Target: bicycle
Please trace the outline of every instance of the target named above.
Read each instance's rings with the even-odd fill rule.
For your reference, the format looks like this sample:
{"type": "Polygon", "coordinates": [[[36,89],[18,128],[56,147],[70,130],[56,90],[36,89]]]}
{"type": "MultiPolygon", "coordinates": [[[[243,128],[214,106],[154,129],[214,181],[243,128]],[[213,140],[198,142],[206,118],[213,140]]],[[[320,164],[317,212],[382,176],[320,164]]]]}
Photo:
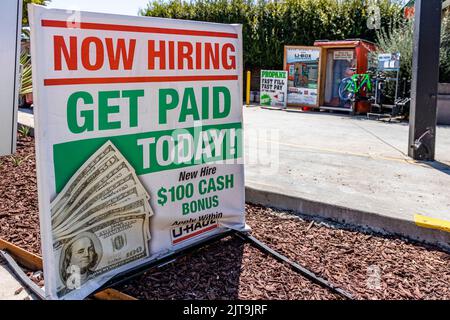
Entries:
{"type": "Polygon", "coordinates": [[[354,102],[358,97],[360,92],[363,91],[367,93],[372,91],[372,86],[373,86],[371,74],[369,73],[363,74],[355,74],[351,77],[343,78],[339,86],[339,96],[342,101],[346,102],[350,101],[354,102]]]}

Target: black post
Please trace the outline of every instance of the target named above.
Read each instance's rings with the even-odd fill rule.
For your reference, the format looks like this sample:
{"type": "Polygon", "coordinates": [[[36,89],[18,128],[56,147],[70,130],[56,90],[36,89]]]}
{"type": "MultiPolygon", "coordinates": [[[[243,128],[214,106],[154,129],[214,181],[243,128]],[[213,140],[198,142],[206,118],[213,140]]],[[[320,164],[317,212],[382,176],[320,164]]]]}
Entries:
{"type": "Polygon", "coordinates": [[[415,7],[415,17],[414,38],[411,93],[410,127],[409,134],[409,156],[416,160],[434,161],[435,155],[435,145],[437,113],[437,96],[439,76],[439,59],[440,37],[442,0],[416,0],[415,7]]]}

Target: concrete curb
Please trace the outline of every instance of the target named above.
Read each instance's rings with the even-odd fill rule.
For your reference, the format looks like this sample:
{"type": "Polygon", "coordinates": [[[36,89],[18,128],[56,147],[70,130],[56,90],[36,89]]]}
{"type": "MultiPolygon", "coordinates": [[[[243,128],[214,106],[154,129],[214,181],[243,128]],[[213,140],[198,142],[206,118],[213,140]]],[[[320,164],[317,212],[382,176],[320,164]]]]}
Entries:
{"type": "Polygon", "coordinates": [[[30,129],[30,133],[29,131],[30,136],[34,137],[34,117],[32,113],[24,112],[20,110],[18,112],[18,128],[19,130],[21,125],[30,129]]]}
{"type": "Polygon", "coordinates": [[[423,228],[418,226],[412,221],[384,216],[376,213],[368,212],[315,201],[298,197],[255,188],[246,186],[245,191],[245,196],[246,202],[290,211],[312,217],[318,217],[359,228],[381,234],[399,236],[415,241],[436,246],[446,251],[450,252],[450,233],[439,230],[423,228]]]}

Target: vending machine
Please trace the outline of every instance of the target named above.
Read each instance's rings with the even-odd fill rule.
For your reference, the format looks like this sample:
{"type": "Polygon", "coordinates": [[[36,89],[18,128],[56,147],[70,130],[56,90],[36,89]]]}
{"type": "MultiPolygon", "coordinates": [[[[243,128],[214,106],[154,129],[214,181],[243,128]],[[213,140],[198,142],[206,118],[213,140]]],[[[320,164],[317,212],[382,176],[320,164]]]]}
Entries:
{"type": "Polygon", "coordinates": [[[319,97],[320,89],[319,85],[320,81],[320,69],[321,49],[316,47],[296,46],[284,46],[284,63],[285,69],[288,73],[287,105],[291,107],[319,107],[319,97]]]}

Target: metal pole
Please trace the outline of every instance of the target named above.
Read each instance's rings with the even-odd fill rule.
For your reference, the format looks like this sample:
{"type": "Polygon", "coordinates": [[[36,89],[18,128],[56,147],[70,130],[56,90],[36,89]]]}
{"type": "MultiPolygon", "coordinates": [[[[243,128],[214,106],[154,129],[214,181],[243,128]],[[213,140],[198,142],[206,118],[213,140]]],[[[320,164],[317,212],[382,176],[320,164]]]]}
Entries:
{"type": "Polygon", "coordinates": [[[397,70],[396,81],[396,85],[395,94],[394,105],[397,101],[398,97],[399,81],[399,77],[400,69],[397,70]]]}
{"type": "Polygon", "coordinates": [[[247,75],[246,92],[246,102],[247,108],[250,104],[250,96],[251,80],[251,72],[249,71],[247,71],[247,75]]]}
{"type": "Polygon", "coordinates": [[[417,0],[415,4],[415,18],[413,52],[412,78],[411,89],[411,105],[409,139],[409,156],[416,160],[434,161],[435,155],[435,144],[437,109],[437,96],[439,72],[439,57],[441,16],[442,4],[442,0],[417,0]]]}

